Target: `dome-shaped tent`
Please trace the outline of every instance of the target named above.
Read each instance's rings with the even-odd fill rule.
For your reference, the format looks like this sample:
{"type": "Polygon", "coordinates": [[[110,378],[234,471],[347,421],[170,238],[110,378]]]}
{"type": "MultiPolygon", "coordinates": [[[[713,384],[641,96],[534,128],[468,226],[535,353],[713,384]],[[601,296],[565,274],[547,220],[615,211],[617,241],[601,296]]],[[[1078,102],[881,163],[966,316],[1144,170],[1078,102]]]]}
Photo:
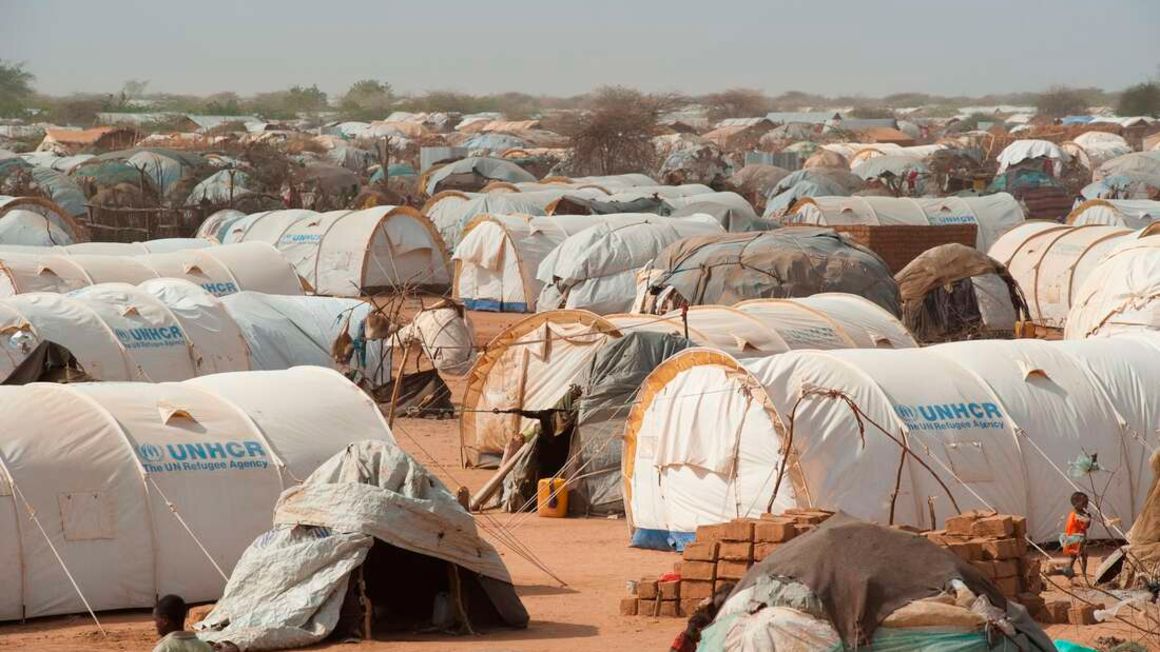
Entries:
{"type": "Polygon", "coordinates": [[[177,278],[191,281],[217,296],[248,290],[279,294],[302,294],[302,288],[297,275],[287,260],[275,249],[267,244],[255,242],[170,252],[139,255],[74,255],[7,253],[0,251],[0,297],[29,292],[66,292],[98,283],[121,282],[136,284],[154,278],[177,278]]]}
{"type": "Polygon", "coordinates": [[[1135,199],[1093,199],[1081,203],[1075,207],[1067,217],[1066,223],[1076,226],[1101,225],[1137,229],[1142,229],[1154,222],[1160,221],[1160,201],[1135,199]]]}
{"type": "Polygon", "coordinates": [[[603,216],[571,215],[548,217],[534,217],[523,215],[480,215],[472,220],[452,257],[455,262],[454,296],[462,301],[469,309],[504,312],[535,312],[538,298],[543,285],[536,277],[539,266],[552,250],[570,236],[603,221],[603,216]]]}
{"type": "Polygon", "coordinates": [[[1160,177],[1160,150],[1150,152],[1137,152],[1128,154],[1106,161],[1099,166],[1093,174],[1093,182],[1109,177],[1121,175],[1132,177],[1146,176],[1150,178],[1160,177]]]}
{"type": "Polygon", "coordinates": [[[859,518],[886,523],[894,503],[894,522],[916,526],[929,525],[931,508],[938,523],[954,513],[953,499],[962,510],[990,506],[1001,512],[1026,515],[1029,535],[1039,541],[1053,540],[1075,484],[1062,470],[1081,455],[1098,452],[1101,467],[1112,472],[1100,506],[1104,514],[1131,523],[1149,490],[1148,451],[1134,442],[1160,420],[1160,396],[1138,390],[1160,382],[1160,339],[1135,335],[1077,342],[1047,342],[1032,340],[958,342],[911,350],[798,351],[742,362],[717,351],[690,348],[666,360],[645,380],[624,433],[624,493],[631,525],[638,538],[689,535],[697,526],[763,513],[773,497],[775,478],[783,474],[772,511],[801,506],[840,509],[859,518]],[[906,459],[898,477],[901,435],[915,459],[906,459]],[[951,498],[917,460],[922,459],[949,488],[951,498]],[[855,414],[846,397],[866,416],[855,414]]]}
{"type": "Polygon", "coordinates": [[[0,245],[16,245],[39,246],[64,245],[87,240],[87,234],[64,209],[52,201],[37,197],[22,197],[0,196],[0,245]]]}
{"type": "Polygon", "coordinates": [[[1050,223],[1031,222],[1009,232],[995,243],[989,252],[990,257],[1005,265],[1019,286],[1027,303],[1031,322],[1042,327],[1062,329],[1077,292],[1106,253],[1126,241],[1139,237],[1139,232],[1111,226],[1085,226],[1075,227],[1050,223]]]}
{"type": "Polygon", "coordinates": [[[977,225],[976,248],[985,251],[1002,235],[1025,221],[1023,211],[1018,202],[1009,194],[1000,193],[979,197],[908,198],[896,197],[810,197],[799,200],[791,209],[783,221],[790,224],[808,224],[822,226],[854,224],[886,225],[899,224],[939,226],[961,224],[973,224],[977,225]]]}
{"type": "MultiPolygon", "coordinates": [[[[798,299],[749,301],[733,306],[699,306],[659,317],[623,314],[601,317],[584,310],[553,310],[532,315],[508,327],[490,342],[469,374],[460,425],[464,459],[470,465],[481,465],[500,453],[511,437],[535,424],[532,420],[509,412],[514,409],[542,410],[556,407],[573,385],[584,383],[595,355],[604,347],[627,333],[666,333],[678,335],[699,346],[712,346],[738,357],[764,356],[801,348],[832,349],[862,347],[879,348],[909,348],[917,344],[896,318],[863,298],[836,292],[798,299]]],[[[641,361],[625,360],[626,370],[641,361]]],[[[625,419],[627,408],[614,418],[625,419]]],[[[596,446],[607,447],[602,439],[596,446]]]]}
{"type": "Polygon", "coordinates": [[[995,337],[1013,337],[1017,322],[1026,316],[1026,306],[1017,284],[1003,266],[979,250],[956,243],[950,243],[929,249],[921,254],[895,275],[901,293],[903,322],[924,343],[995,337]]]}
{"type": "Polygon", "coordinates": [[[1106,161],[1128,154],[1133,151],[1124,138],[1116,134],[1096,131],[1090,131],[1077,136],[1074,140],[1063,143],[1060,147],[1069,156],[1089,171],[1094,172],[1106,161]]]}
{"type": "Polygon", "coordinates": [[[503,181],[511,183],[536,181],[535,177],[514,163],[504,159],[485,157],[468,157],[447,164],[426,173],[422,178],[423,186],[429,196],[444,190],[477,191],[491,181],[503,181]]]}
{"type": "Polygon", "coordinates": [[[1125,241],[1105,254],[1080,285],[1074,294],[1068,315],[1064,335],[1069,339],[1099,337],[1140,330],[1160,331],[1160,233],[1125,241]]]}
{"type": "Polygon", "coordinates": [[[822,292],[845,292],[865,297],[895,315],[900,314],[898,289],[885,263],[874,253],[827,229],[802,227],[743,234],[711,235],[683,239],[666,247],[640,272],[634,308],[639,312],[662,313],[684,304],[731,304],[748,299],[803,297],[822,292]]]}
{"type": "Polygon", "coordinates": [[[570,236],[549,253],[541,263],[536,276],[544,285],[536,304],[539,310],[558,308],[582,308],[605,314],[626,311],[631,306],[636,284],[636,271],[669,244],[686,237],[725,232],[715,219],[707,215],[695,215],[679,218],[666,218],[653,215],[625,214],[605,216],[601,223],[570,236]]]}
{"type": "Polygon", "coordinates": [[[376,206],[358,211],[343,210],[321,213],[305,210],[287,210],[253,214],[228,226],[223,242],[267,242],[277,247],[316,293],[331,296],[358,296],[385,288],[408,286],[446,287],[450,281],[450,262],[442,240],[432,223],[409,207],[376,206]]]}
{"type": "Polygon", "coordinates": [[[997,156],[997,161],[999,165],[998,172],[1002,173],[1010,167],[1018,165],[1026,161],[1032,161],[1038,159],[1044,159],[1050,167],[1043,170],[1055,177],[1059,177],[1064,167],[1070,159],[1067,153],[1056,144],[1046,140],[1016,140],[1004,148],[997,156]]]}
{"type": "Polygon", "coordinates": [[[232,209],[224,209],[215,212],[206,218],[198,228],[195,237],[217,242],[221,242],[227,230],[233,223],[246,217],[244,212],[232,209]]]}
{"type": "Polygon", "coordinates": [[[151,607],[159,595],[177,593],[192,603],[218,599],[228,574],[248,544],[269,527],[269,515],[281,491],[300,482],[320,464],[354,440],[394,440],[379,410],[368,396],[336,372],[311,366],[284,371],[219,374],[178,383],[128,383],[36,384],[0,387],[0,487],[0,586],[0,621],[84,611],[86,607],[61,569],[62,562],[93,610],[151,607]]]}

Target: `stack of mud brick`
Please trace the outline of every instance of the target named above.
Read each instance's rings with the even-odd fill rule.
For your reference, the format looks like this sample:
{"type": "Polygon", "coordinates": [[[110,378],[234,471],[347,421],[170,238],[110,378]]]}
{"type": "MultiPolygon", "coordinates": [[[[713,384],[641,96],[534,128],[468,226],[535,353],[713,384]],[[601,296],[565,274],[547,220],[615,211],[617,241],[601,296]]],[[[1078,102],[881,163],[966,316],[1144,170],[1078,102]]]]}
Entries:
{"type": "MultiPolygon", "coordinates": [[[[1042,558],[1029,554],[1026,539],[1026,518],[1020,516],[974,511],[948,518],[944,529],[923,533],[927,539],[946,548],[973,566],[996,586],[1005,597],[1023,605],[1038,620],[1060,617],[1050,612],[1041,594],[1044,588],[1041,572],[1042,558]]],[[[1068,622],[1064,613],[1062,622],[1068,622]]]]}
{"type": "Polygon", "coordinates": [[[875,252],[884,260],[892,273],[897,273],[920,254],[933,247],[950,243],[957,243],[972,247],[976,246],[977,225],[973,224],[923,225],[877,225],[855,224],[853,225],[836,225],[829,227],[845,235],[859,244],[875,252]]]}
{"type": "Polygon", "coordinates": [[[814,529],[833,514],[825,510],[791,509],[780,515],[764,515],[759,519],[739,519],[726,523],[698,527],[693,541],[686,545],[681,561],[674,568],[681,580],[659,581],[643,578],[637,584],[637,595],[621,600],[621,613],[625,615],[689,617],[700,603],[728,585],[740,581],[753,564],[761,561],[781,545],[814,529]]]}

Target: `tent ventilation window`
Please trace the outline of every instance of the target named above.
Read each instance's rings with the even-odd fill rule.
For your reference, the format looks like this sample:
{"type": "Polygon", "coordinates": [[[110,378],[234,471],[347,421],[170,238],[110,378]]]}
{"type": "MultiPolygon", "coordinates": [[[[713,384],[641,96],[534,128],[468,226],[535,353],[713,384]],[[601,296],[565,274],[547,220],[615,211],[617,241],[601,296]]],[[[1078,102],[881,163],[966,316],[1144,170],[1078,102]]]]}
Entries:
{"type": "Polygon", "coordinates": [[[77,541],[107,539],[115,539],[115,507],[110,495],[101,492],[76,492],[58,494],[58,501],[64,538],[68,541],[77,541]]]}

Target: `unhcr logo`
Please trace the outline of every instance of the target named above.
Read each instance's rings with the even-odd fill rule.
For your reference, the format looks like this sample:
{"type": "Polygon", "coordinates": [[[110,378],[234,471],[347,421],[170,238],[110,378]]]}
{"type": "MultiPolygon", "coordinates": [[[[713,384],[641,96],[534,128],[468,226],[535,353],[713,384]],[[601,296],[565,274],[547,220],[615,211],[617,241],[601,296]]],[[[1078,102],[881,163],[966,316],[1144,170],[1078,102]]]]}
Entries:
{"type": "Polygon", "coordinates": [[[321,234],[286,234],[279,239],[281,243],[295,244],[321,242],[321,234]]]}
{"type": "Polygon", "coordinates": [[[148,327],[140,327],[128,329],[114,329],[114,333],[120,342],[127,348],[133,349],[166,347],[171,346],[183,346],[185,342],[184,334],[179,326],[148,327]]]}
{"type": "Polygon", "coordinates": [[[926,430],[930,431],[980,429],[1002,429],[1004,424],[1004,417],[1001,409],[996,403],[987,401],[979,402],[962,402],[910,405],[895,405],[895,412],[912,430],[926,430]]]}
{"type": "Polygon", "coordinates": [[[182,471],[193,471],[197,472],[231,470],[264,469],[270,465],[267,453],[261,442],[253,440],[241,440],[239,441],[187,443],[170,443],[163,446],[152,444],[142,444],[137,447],[137,455],[148,473],[162,473],[182,471]]]}
{"type": "Polygon", "coordinates": [[[210,282],[201,284],[202,288],[215,296],[222,296],[238,292],[238,289],[235,283],[231,282],[210,282]]]}

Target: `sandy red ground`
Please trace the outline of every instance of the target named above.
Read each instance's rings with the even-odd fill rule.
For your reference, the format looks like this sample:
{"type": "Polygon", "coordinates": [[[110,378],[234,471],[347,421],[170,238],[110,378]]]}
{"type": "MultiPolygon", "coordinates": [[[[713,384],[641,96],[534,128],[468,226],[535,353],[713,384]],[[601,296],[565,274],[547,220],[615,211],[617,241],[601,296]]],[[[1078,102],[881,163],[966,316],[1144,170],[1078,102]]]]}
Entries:
{"type": "MultiPolygon", "coordinates": [[[[628,529],[623,519],[548,519],[529,514],[492,513],[480,518],[483,528],[506,527],[565,582],[564,586],[506,547],[497,544],[532,620],[527,630],[490,632],[484,635],[464,637],[413,635],[349,645],[320,646],[314,649],[355,650],[472,650],[476,651],[537,650],[597,651],[664,650],[684,624],[676,619],[625,617],[618,615],[618,601],[626,592],[626,580],[669,571],[677,555],[628,548],[628,529]]],[[[87,615],[40,619],[24,624],[0,625],[0,651],[35,650],[58,652],[81,650],[150,651],[156,639],[148,612],[134,611],[99,615],[108,635],[103,638],[87,615]]],[[[491,471],[461,469],[459,463],[457,422],[399,418],[394,432],[400,444],[453,488],[463,484],[475,490],[491,476],[491,471]]],[[[1115,635],[1127,640],[1137,640],[1139,635],[1124,625],[1110,624],[1093,627],[1051,626],[1050,635],[1093,644],[1099,636],[1115,635]]],[[[473,314],[477,342],[484,344],[514,318],[507,315],[473,314]]],[[[456,398],[463,392],[463,379],[448,379],[456,398]]]]}

